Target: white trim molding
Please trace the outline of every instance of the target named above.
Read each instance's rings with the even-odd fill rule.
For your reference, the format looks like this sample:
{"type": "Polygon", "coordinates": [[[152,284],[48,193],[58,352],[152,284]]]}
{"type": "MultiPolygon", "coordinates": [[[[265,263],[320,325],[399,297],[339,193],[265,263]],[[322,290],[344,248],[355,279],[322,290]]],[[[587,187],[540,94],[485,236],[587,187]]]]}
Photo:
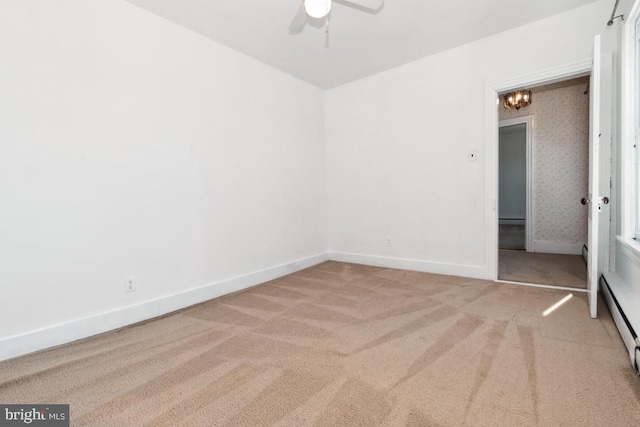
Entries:
{"type": "Polygon", "coordinates": [[[638,194],[636,180],[636,150],[634,146],[637,137],[636,132],[637,121],[636,116],[638,105],[636,81],[637,43],[636,25],[640,25],[640,1],[636,0],[622,28],[621,53],[621,85],[620,92],[622,96],[620,100],[621,112],[620,110],[621,148],[620,158],[621,194],[620,206],[622,219],[621,224],[621,235],[626,238],[635,237],[636,232],[637,212],[638,208],[636,202],[638,194]]]}
{"type": "Polygon", "coordinates": [[[562,291],[566,291],[582,293],[586,293],[587,289],[576,288],[563,286],[538,284],[525,282],[520,282],[505,280],[499,280],[494,281],[499,283],[516,285],[523,286],[539,288],[557,290],[562,291]]]}
{"type": "Polygon", "coordinates": [[[317,255],[216,282],[175,294],[83,318],[0,339],[0,361],[71,342],[117,329],[160,316],[197,304],[225,295],[246,289],[313,266],[328,260],[327,253],[317,255]]]}
{"type": "Polygon", "coordinates": [[[485,147],[486,151],[485,162],[486,177],[485,184],[485,213],[486,269],[489,279],[496,280],[498,276],[498,210],[497,206],[498,188],[498,111],[496,104],[499,93],[524,87],[532,87],[589,75],[592,69],[592,57],[581,60],[523,75],[513,79],[488,83],[485,88],[486,105],[485,112],[485,147]]]}
{"type": "Polygon", "coordinates": [[[330,260],[351,263],[389,268],[415,271],[481,279],[488,279],[488,272],[484,266],[477,266],[449,263],[435,262],[424,260],[410,259],[353,253],[337,252],[329,252],[328,256],[330,260]]]}

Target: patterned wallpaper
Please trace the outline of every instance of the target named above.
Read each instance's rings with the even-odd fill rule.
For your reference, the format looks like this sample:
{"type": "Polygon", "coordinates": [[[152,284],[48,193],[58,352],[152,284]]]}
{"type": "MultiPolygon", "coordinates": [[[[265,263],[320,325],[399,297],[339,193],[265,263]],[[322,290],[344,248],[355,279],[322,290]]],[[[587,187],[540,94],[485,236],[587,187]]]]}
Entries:
{"type": "Polygon", "coordinates": [[[580,204],[580,198],[588,196],[589,101],[589,96],[584,94],[589,79],[576,79],[575,84],[563,87],[545,87],[538,91],[532,90],[532,104],[519,110],[506,110],[500,104],[499,111],[500,120],[530,115],[534,116],[533,131],[533,239],[537,241],[547,241],[557,243],[584,243],[587,239],[587,208],[580,204]]]}

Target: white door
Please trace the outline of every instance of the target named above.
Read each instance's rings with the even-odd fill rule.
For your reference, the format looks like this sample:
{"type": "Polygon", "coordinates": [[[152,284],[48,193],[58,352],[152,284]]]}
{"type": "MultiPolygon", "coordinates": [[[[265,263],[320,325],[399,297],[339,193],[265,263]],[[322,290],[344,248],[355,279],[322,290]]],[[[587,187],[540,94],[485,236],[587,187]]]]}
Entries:
{"type": "Polygon", "coordinates": [[[599,269],[599,258],[606,254],[600,253],[600,243],[601,231],[608,227],[608,223],[603,221],[609,216],[603,214],[604,204],[608,199],[604,197],[604,187],[601,183],[601,177],[604,185],[610,181],[607,176],[601,176],[609,149],[604,143],[604,139],[609,136],[610,120],[607,116],[608,106],[608,96],[605,95],[605,105],[603,105],[603,95],[602,90],[603,76],[600,35],[594,38],[594,47],[593,66],[590,81],[590,138],[589,161],[588,228],[588,236],[587,283],[590,315],[593,319],[597,317],[598,283],[602,267],[602,262],[599,269]],[[607,136],[603,135],[603,129],[607,129],[607,136]]]}

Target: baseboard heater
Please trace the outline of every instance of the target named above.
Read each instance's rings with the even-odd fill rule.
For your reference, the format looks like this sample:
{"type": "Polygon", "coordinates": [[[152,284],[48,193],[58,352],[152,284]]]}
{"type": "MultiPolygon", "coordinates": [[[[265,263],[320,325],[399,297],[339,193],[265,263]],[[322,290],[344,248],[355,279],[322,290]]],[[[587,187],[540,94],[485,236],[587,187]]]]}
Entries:
{"type": "Polygon", "coordinates": [[[639,376],[640,374],[640,339],[625,314],[612,291],[607,280],[604,276],[601,276],[600,281],[600,287],[619,332],[629,352],[630,360],[634,369],[639,376]]]}

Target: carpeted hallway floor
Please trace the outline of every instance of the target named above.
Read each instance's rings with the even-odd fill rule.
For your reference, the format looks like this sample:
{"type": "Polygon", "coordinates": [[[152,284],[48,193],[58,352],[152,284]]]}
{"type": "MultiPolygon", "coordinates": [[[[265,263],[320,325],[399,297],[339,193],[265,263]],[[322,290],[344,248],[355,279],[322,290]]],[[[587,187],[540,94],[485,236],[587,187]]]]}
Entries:
{"type": "Polygon", "coordinates": [[[586,289],[587,285],[587,267],[581,255],[569,255],[527,252],[515,250],[505,250],[499,249],[499,279],[511,281],[586,289]]]}
{"type": "Polygon", "coordinates": [[[228,297],[221,298],[148,322],[47,351],[0,363],[0,402],[70,403],[72,425],[103,426],[179,425],[382,426],[403,425],[416,426],[640,426],[640,380],[632,371],[625,348],[604,305],[597,321],[589,318],[585,296],[579,293],[545,318],[541,313],[566,295],[566,291],[540,289],[462,278],[329,262],[228,297]]]}
{"type": "Polygon", "coordinates": [[[499,232],[498,239],[500,249],[519,250],[525,250],[525,225],[507,224],[500,224],[498,228],[499,232]]]}

